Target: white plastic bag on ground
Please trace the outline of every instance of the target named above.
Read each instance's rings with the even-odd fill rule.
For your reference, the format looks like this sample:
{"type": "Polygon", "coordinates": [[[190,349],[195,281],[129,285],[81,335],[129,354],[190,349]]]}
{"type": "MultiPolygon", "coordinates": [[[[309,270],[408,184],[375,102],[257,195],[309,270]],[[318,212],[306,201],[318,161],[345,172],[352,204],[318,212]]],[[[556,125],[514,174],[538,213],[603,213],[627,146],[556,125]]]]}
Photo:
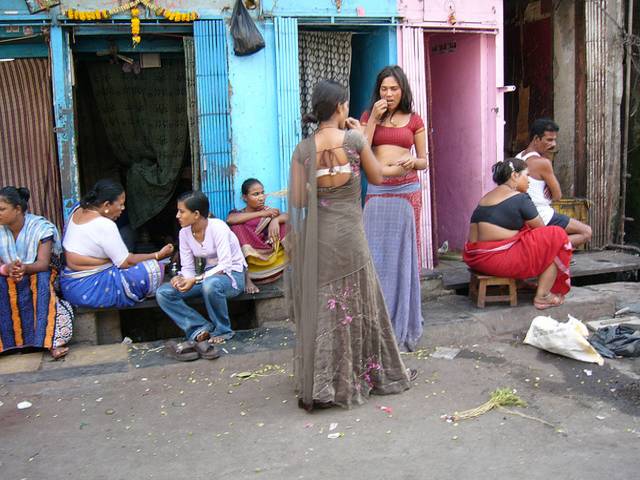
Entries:
{"type": "Polygon", "coordinates": [[[602,357],[591,345],[587,340],[588,334],[588,329],[581,321],[569,315],[569,320],[564,323],[558,322],[552,318],[547,316],[534,317],[523,343],[554,353],[581,361],[603,365],[604,361],[602,357]]]}

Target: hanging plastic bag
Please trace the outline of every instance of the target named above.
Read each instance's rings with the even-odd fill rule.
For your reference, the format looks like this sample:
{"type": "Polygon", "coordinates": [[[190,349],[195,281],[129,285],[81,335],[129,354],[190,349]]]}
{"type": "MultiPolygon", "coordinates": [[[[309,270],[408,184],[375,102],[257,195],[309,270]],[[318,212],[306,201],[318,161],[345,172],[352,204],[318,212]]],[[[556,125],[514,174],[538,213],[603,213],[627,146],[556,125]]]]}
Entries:
{"type": "Polygon", "coordinates": [[[243,3],[243,0],[236,0],[231,19],[230,31],[234,44],[234,53],[238,56],[243,56],[250,55],[260,50],[265,47],[265,43],[261,34],[243,3]]]}
{"type": "Polygon", "coordinates": [[[543,316],[534,317],[523,343],[554,353],[581,361],[603,365],[604,361],[602,357],[587,340],[589,333],[587,327],[580,321],[570,315],[569,320],[564,323],[558,322],[551,317],[543,316]]]}

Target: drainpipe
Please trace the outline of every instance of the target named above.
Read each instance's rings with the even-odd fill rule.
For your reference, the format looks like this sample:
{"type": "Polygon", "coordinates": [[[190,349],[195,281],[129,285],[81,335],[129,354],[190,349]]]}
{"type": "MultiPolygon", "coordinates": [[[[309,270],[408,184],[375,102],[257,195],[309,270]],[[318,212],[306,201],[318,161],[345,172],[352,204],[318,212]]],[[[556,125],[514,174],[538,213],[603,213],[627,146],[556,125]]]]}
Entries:
{"type": "Polygon", "coordinates": [[[622,149],[622,162],[621,169],[622,176],[621,180],[620,215],[618,238],[620,244],[624,244],[625,221],[633,221],[631,217],[626,217],[626,205],[627,183],[629,177],[628,170],[628,142],[630,118],[630,97],[632,60],[632,43],[630,40],[633,30],[633,20],[634,0],[627,0],[628,7],[627,22],[627,29],[625,41],[625,63],[626,68],[624,108],[625,114],[623,120],[624,121],[623,132],[624,137],[622,149]]]}

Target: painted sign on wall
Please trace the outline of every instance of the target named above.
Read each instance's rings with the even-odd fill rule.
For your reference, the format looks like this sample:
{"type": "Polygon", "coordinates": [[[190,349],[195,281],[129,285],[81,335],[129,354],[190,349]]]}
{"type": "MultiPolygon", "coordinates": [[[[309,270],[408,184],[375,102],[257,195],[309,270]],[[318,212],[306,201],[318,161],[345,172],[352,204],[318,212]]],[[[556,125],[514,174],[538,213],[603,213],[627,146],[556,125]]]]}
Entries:
{"type": "Polygon", "coordinates": [[[48,9],[56,6],[60,4],[60,0],[25,0],[30,13],[37,13],[48,9]]]}

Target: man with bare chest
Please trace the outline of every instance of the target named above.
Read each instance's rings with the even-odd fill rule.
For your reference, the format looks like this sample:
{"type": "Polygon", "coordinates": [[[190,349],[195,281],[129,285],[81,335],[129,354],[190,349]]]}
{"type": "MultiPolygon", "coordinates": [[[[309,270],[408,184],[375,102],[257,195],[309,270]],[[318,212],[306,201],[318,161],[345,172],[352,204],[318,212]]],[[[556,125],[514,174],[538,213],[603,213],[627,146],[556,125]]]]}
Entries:
{"type": "Polygon", "coordinates": [[[562,193],[560,185],[554,173],[552,161],[548,158],[556,146],[559,127],[552,119],[543,118],[534,120],[530,127],[530,142],[526,149],[515,156],[526,161],[529,175],[529,187],[527,192],[536,206],[541,217],[547,226],[559,226],[566,230],[574,249],[590,241],[592,233],[591,227],[577,220],[556,212],[551,208],[551,202],[562,199],[562,193]]]}

